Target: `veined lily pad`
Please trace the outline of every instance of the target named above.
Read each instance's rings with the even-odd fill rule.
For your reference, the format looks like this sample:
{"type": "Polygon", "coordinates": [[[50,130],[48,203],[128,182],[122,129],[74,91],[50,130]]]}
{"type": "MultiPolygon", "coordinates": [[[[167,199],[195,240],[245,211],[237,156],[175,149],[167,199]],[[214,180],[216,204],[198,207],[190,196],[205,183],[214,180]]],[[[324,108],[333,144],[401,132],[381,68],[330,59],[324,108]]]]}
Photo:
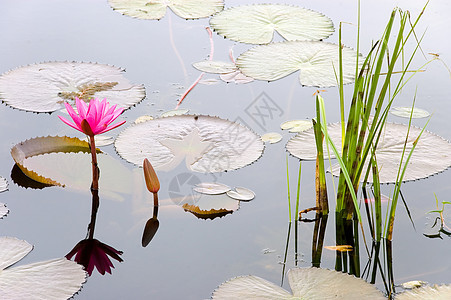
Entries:
{"type": "Polygon", "coordinates": [[[451,299],[451,285],[435,285],[433,286],[426,286],[412,289],[411,291],[407,291],[399,294],[394,298],[397,300],[426,300],[451,299]]]}
{"type": "Polygon", "coordinates": [[[393,107],[390,111],[390,113],[399,117],[408,118],[410,118],[412,112],[412,118],[423,118],[427,117],[431,114],[425,110],[414,107],[413,110],[413,114],[412,111],[412,107],[393,107]]]}
{"type": "MultiPolygon", "coordinates": [[[[13,158],[24,174],[36,181],[49,185],[63,186],[79,190],[89,190],[92,179],[92,173],[91,156],[88,143],[77,138],[61,137],[37,137],[18,144],[12,148],[11,153],[13,158]]],[[[98,165],[101,170],[101,174],[99,184],[102,188],[102,193],[107,196],[120,200],[123,198],[118,195],[127,191],[131,185],[131,177],[126,175],[131,172],[126,168],[116,159],[97,150],[98,165]]]]}
{"type": "Polygon", "coordinates": [[[63,258],[56,259],[15,267],[10,267],[29,253],[33,247],[25,241],[10,237],[0,237],[0,294],[3,299],[19,300],[22,299],[33,299],[42,300],[47,299],[51,300],[55,299],[66,299],[70,298],[81,289],[82,284],[86,281],[86,274],[81,265],[63,258]]]}
{"type": "MultiPolygon", "coordinates": [[[[405,181],[421,179],[445,170],[451,165],[451,144],[447,141],[440,137],[425,130],[418,141],[415,149],[411,157],[403,179],[405,181]]],[[[376,150],[376,155],[379,169],[380,183],[394,183],[396,178],[405,140],[407,134],[408,126],[401,124],[387,123],[384,130],[376,150]]],[[[304,160],[316,160],[316,150],[313,129],[299,133],[287,143],[286,149],[294,156],[304,160]]],[[[341,125],[337,123],[328,125],[328,132],[337,149],[341,149],[341,125]]],[[[403,161],[404,163],[409,153],[421,130],[416,127],[411,126],[403,161]]],[[[332,167],[332,174],[339,175],[339,166],[337,164],[332,167]]],[[[324,142],[324,152],[328,151],[324,142]]],[[[371,172],[369,181],[372,181],[371,172]]],[[[328,157],[327,152],[324,157],[328,157]]],[[[331,156],[333,159],[333,152],[331,156]]]]}
{"type": "Polygon", "coordinates": [[[168,6],[176,15],[186,19],[195,19],[208,17],[222,10],[224,6],[223,0],[151,0],[153,1],[145,0],[136,0],[132,1],[128,0],[109,0],[109,3],[113,9],[125,15],[141,19],[150,19],[157,20],[163,18],[166,12],[168,6]]]}
{"type": "Polygon", "coordinates": [[[0,192],[4,192],[4,191],[8,190],[8,183],[6,179],[0,176],[0,192]]]}
{"type": "Polygon", "coordinates": [[[272,143],[270,144],[276,143],[282,140],[282,135],[281,135],[278,133],[274,132],[270,132],[265,134],[261,136],[262,141],[272,143]]]}
{"type": "Polygon", "coordinates": [[[183,203],[182,207],[193,214],[197,217],[203,219],[213,219],[218,217],[222,217],[235,211],[239,209],[239,202],[225,195],[210,195],[203,194],[193,203],[183,203]]]}
{"type": "Polygon", "coordinates": [[[224,283],[216,289],[213,293],[212,299],[216,300],[229,299],[269,299],[273,300],[292,299],[346,299],[350,300],[371,299],[387,299],[374,286],[357,277],[336,271],[311,267],[313,268],[297,268],[289,270],[287,276],[292,293],[290,293],[279,286],[256,276],[243,276],[234,278],[224,283]]]}
{"type": "Polygon", "coordinates": [[[237,187],[233,190],[231,190],[226,193],[228,196],[234,199],[242,201],[249,201],[255,198],[255,193],[252,191],[246,188],[241,187],[237,187]]]}
{"type": "MultiPolygon", "coordinates": [[[[328,87],[337,85],[336,72],[338,72],[339,62],[338,58],[339,52],[338,45],[329,43],[313,41],[309,42],[301,41],[290,41],[258,46],[251,49],[245,52],[238,57],[236,64],[243,73],[245,75],[258,80],[272,81],[277,80],[300,70],[299,80],[301,84],[307,86],[328,87]]],[[[356,51],[347,47],[342,47],[343,61],[343,80],[344,84],[350,83],[354,81],[356,57],[357,55],[356,51]]],[[[358,60],[362,62],[363,58],[358,60]]]]}
{"type": "Polygon", "coordinates": [[[92,98],[107,98],[111,105],[128,108],[140,102],[145,96],[144,86],[131,84],[123,75],[124,70],[113,66],[93,63],[73,62],[49,62],[25,66],[10,71],[0,76],[0,99],[12,107],[23,110],[35,112],[52,112],[64,107],[63,102],[74,104],[75,96],[86,101],[92,98]]]}
{"type": "Polygon", "coordinates": [[[9,211],[5,204],[1,203],[0,204],[0,219],[1,219],[9,213],[9,211]]]}
{"type": "Polygon", "coordinates": [[[218,183],[198,183],[193,189],[193,190],[199,193],[205,194],[212,195],[222,194],[225,193],[231,189],[230,187],[224,184],[218,183]]]}
{"type": "Polygon", "coordinates": [[[121,132],[115,142],[116,149],[120,156],[126,160],[140,166],[145,158],[148,158],[154,168],[161,170],[169,170],[175,167],[185,159],[188,169],[199,172],[219,172],[241,168],[255,161],[261,156],[264,146],[259,137],[245,126],[216,117],[187,115],[154,119],[144,123],[134,125],[121,132]]]}
{"type": "Polygon", "coordinates": [[[256,44],[266,44],[271,42],[275,31],[288,40],[299,40],[304,41],[321,40],[330,36],[335,31],[331,20],[322,14],[314,11],[294,6],[279,4],[258,4],[245,6],[233,7],[216,14],[210,20],[210,25],[218,34],[235,41],[256,44]]]}

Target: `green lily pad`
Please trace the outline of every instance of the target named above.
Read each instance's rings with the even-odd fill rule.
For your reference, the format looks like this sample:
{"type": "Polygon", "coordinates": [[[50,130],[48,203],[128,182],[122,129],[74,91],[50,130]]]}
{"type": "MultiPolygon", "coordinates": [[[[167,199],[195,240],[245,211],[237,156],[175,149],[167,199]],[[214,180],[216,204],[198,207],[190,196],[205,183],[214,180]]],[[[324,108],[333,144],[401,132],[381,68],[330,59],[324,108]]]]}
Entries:
{"type": "Polygon", "coordinates": [[[113,66],[94,63],[72,62],[48,62],[24,66],[0,75],[0,99],[10,106],[22,110],[36,112],[52,112],[64,108],[64,101],[74,105],[75,96],[86,101],[92,98],[107,98],[110,104],[120,107],[128,108],[140,102],[145,96],[145,90],[143,85],[133,85],[123,76],[124,70],[113,66]]]}
{"type": "Polygon", "coordinates": [[[275,284],[253,275],[237,277],[230,280],[219,286],[213,293],[212,299],[216,300],[231,299],[269,299],[273,300],[306,299],[345,299],[349,300],[372,299],[387,299],[374,286],[357,277],[340,272],[312,267],[313,268],[297,268],[289,270],[287,276],[292,293],[290,293],[279,286],[275,284]]]}
{"type": "MultiPolygon", "coordinates": [[[[314,41],[289,41],[257,46],[245,52],[238,57],[236,64],[244,75],[251,77],[258,80],[272,81],[280,79],[300,70],[299,80],[301,84],[307,86],[328,87],[337,85],[336,73],[339,66],[339,49],[337,44],[314,41]]],[[[356,57],[357,55],[356,51],[350,48],[342,46],[343,62],[343,80],[344,84],[350,83],[354,81],[356,57]]],[[[360,58],[359,60],[360,64],[364,58],[360,58]]]]}
{"type": "Polygon", "coordinates": [[[86,273],[78,263],[62,258],[45,261],[21,266],[10,267],[19,261],[33,249],[33,246],[25,241],[10,237],[0,237],[0,294],[3,299],[19,300],[20,299],[46,299],[53,300],[70,298],[81,289],[82,285],[86,280],[86,273]]]}
{"type": "Polygon", "coordinates": [[[431,114],[425,110],[418,108],[414,107],[413,110],[413,114],[412,111],[412,107],[393,107],[390,111],[390,113],[396,116],[406,118],[410,118],[412,114],[412,118],[423,118],[427,117],[431,114]]]}
{"type": "Polygon", "coordinates": [[[130,162],[140,166],[146,157],[156,170],[171,170],[184,161],[190,170],[198,172],[219,172],[241,168],[257,160],[262,154],[264,147],[263,143],[258,136],[246,127],[237,123],[215,117],[198,115],[182,115],[155,119],[131,126],[120,133],[115,142],[116,150],[121,157],[130,162]]]}
{"type": "Polygon", "coordinates": [[[210,19],[210,26],[219,34],[225,37],[238,42],[257,44],[265,44],[270,43],[273,39],[274,32],[278,33],[287,40],[315,41],[324,39],[330,36],[334,31],[334,27],[332,21],[327,17],[320,13],[300,7],[280,4],[258,4],[253,5],[234,7],[218,13],[210,19]]]}
{"type": "MultiPolygon", "coordinates": [[[[436,135],[427,131],[424,131],[411,157],[403,179],[405,181],[421,179],[443,171],[451,165],[451,143],[436,135]]],[[[394,183],[396,178],[405,140],[407,134],[408,126],[403,124],[387,123],[384,130],[376,150],[376,154],[379,171],[380,183],[394,183]]],[[[287,150],[294,156],[304,160],[316,160],[316,149],[313,128],[298,134],[289,141],[286,146],[287,150]]],[[[338,123],[328,124],[328,132],[337,149],[341,149],[341,125],[338,123]]],[[[403,161],[404,163],[416,139],[422,129],[411,126],[403,161]]],[[[337,176],[339,173],[339,166],[337,164],[331,167],[331,173],[337,176]]],[[[328,151],[325,142],[323,150],[328,151]]],[[[371,173],[368,181],[372,181],[371,173]]],[[[330,157],[334,158],[332,152],[330,157]]],[[[328,157],[327,152],[324,157],[328,157]]]]}
{"type": "Polygon", "coordinates": [[[412,289],[411,291],[402,292],[395,297],[396,300],[426,300],[451,299],[451,285],[435,285],[433,286],[426,286],[412,289]]]}
{"type": "Polygon", "coordinates": [[[153,1],[145,0],[109,0],[108,2],[113,9],[121,13],[121,14],[140,19],[149,19],[158,20],[164,17],[164,16],[168,7],[177,15],[186,19],[195,19],[208,17],[222,10],[224,6],[223,0],[151,0],[153,1]]]}

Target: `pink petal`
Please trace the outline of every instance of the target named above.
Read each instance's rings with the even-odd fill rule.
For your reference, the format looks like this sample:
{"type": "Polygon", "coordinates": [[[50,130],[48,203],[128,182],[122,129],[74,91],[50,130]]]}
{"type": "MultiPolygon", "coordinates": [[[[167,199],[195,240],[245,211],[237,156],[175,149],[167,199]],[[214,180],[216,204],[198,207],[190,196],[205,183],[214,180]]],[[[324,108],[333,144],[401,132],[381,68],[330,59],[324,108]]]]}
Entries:
{"type": "Polygon", "coordinates": [[[126,122],[124,119],[124,121],[117,123],[114,125],[111,126],[113,127],[107,127],[96,134],[101,134],[116,128],[124,124],[126,122]]]}
{"type": "Polygon", "coordinates": [[[58,116],[61,120],[62,121],[66,124],[74,128],[75,129],[80,131],[83,132],[82,128],[81,130],[81,125],[80,127],[72,123],[64,118],[65,117],[58,116]]]}
{"type": "Polygon", "coordinates": [[[67,111],[73,120],[76,126],[81,126],[81,120],[82,120],[75,112],[71,105],[66,102],[65,105],[67,111]]]}
{"type": "Polygon", "coordinates": [[[86,103],[82,100],[80,100],[77,96],[76,98],[76,105],[78,113],[79,117],[80,115],[81,120],[86,118],[87,108],[86,103]]]}

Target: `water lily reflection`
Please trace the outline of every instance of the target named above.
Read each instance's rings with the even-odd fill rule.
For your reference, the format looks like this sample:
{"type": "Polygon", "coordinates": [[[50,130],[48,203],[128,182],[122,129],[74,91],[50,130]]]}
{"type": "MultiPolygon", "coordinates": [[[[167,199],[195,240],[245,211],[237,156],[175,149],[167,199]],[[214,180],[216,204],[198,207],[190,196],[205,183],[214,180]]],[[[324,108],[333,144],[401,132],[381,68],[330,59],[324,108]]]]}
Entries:
{"type": "Polygon", "coordinates": [[[74,262],[75,261],[83,266],[90,276],[91,275],[95,266],[99,273],[103,275],[107,272],[111,274],[111,268],[115,268],[114,267],[110,259],[110,257],[120,262],[124,260],[119,256],[124,252],[116,250],[112,247],[101,242],[96,239],[92,238],[88,238],[79,242],[65,257],[70,260],[75,254],[74,262]]]}

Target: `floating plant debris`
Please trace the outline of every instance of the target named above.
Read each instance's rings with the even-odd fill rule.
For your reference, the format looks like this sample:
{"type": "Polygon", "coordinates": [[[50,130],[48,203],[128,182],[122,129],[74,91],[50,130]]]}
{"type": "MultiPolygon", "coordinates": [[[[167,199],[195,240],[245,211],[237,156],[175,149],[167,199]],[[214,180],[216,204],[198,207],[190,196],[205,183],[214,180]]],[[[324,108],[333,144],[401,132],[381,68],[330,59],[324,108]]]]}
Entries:
{"type": "Polygon", "coordinates": [[[0,237],[0,292],[2,299],[43,299],[55,300],[70,298],[81,289],[82,285],[86,280],[86,274],[81,265],[63,258],[55,259],[26,265],[10,267],[27,255],[34,247],[25,241],[12,237],[0,237]]]}
{"type": "Polygon", "coordinates": [[[235,211],[239,209],[239,201],[232,199],[226,195],[210,195],[202,194],[198,199],[197,197],[193,203],[187,202],[181,204],[185,211],[189,211],[197,217],[203,219],[213,219],[218,217],[222,217],[235,211]]]}
{"type": "Polygon", "coordinates": [[[327,17],[320,13],[307,9],[295,6],[279,4],[256,4],[258,5],[237,6],[222,11],[213,16],[210,20],[210,26],[219,34],[229,39],[239,42],[257,44],[265,44],[270,43],[273,39],[274,32],[276,32],[287,40],[315,41],[324,39],[330,36],[334,31],[334,27],[332,21],[327,17]]]}
{"type": "Polygon", "coordinates": [[[111,105],[128,108],[140,102],[145,96],[145,90],[143,85],[133,85],[123,76],[124,70],[113,66],[95,63],[73,62],[47,62],[20,67],[0,75],[0,99],[10,106],[22,110],[36,112],[53,112],[64,107],[64,101],[74,105],[76,97],[87,101],[92,98],[107,98],[111,105]]]}
{"type": "Polygon", "coordinates": [[[235,187],[235,189],[234,190],[226,191],[228,192],[226,194],[230,197],[237,200],[244,201],[249,201],[255,198],[255,193],[252,191],[246,188],[240,187],[235,187]]]}
{"type": "Polygon", "coordinates": [[[208,17],[222,10],[224,6],[223,0],[164,0],[142,1],[140,0],[136,1],[124,0],[109,0],[109,3],[112,8],[124,15],[127,15],[131,17],[142,19],[150,19],[157,20],[163,18],[166,13],[167,8],[170,8],[174,13],[182,18],[189,19],[195,19],[208,17]]]}
{"type": "Polygon", "coordinates": [[[406,118],[410,118],[412,114],[412,118],[423,118],[427,117],[431,114],[425,110],[418,108],[414,107],[413,110],[413,114],[412,111],[412,107],[393,107],[390,111],[390,113],[396,116],[406,118]]]}
{"type": "Polygon", "coordinates": [[[204,173],[211,172],[219,172],[241,168],[257,160],[262,154],[264,146],[259,136],[243,125],[215,117],[199,115],[182,115],[155,119],[129,127],[120,133],[115,142],[116,149],[120,156],[130,162],[140,166],[144,158],[148,158],[151,163],[156,170],[171,170],[185,160],[187,166],[190,170],[204,173]]]}
{"type": "MultiPolygon", "coordinates": [[[[451,144],[442,138],[425,130],[418,141],[410,160],[403,179],[405,181],[421,179],[443,171],[451,165],[451,144]]],[[[408,126],[403,124],[386,123],[384,130],[376,150],[376,154],[380,180],[381,183],[394,183],[398,172],[398,168],[407,134],[408,126]]],[[[316,160],[316,149],[313,128],[298,134],[289,141],[286,146],[287,150],[294,156],[304,160],[316,160]]],[[[328,132],[337,149],[341,149],[341,127],[340,123],[328,124],[328,132]]],[[[403,161],[404,163],[409,153],[421,130],[420,128],[411,126],[403,161]]],[[[332,174],[339,175],[339,167],[336,163],[331,170],[332,174]]],[[[328,150],[324,143],[324,151],[328,150]]],[[[369,181],[372,181],[371,171],[369,181]]],[[[333,153],[330,153],[331,157],[334,157],[333,153]]]]}
{"type": "Polygon", "coordinates": [[[287,274],[292,293],[269,281],[253,275],[237,277],[225,282],[221,285],[213,292],[212,299],[216,300],[229,299],[269,299],[273,300],[292,299],[346,299],[350,300],[371,299],[387,299],[377,289],[374,285],[368,283],[361,279],[354,276],[332,270],[317,268],[300,268],[290,269],[287,274]]]}
{"type": "Polygon", "coordinates": [[[9,209],[7,208],[5,204],[1,203],[0,204],[0,219],[1,219],[9,213],[9,209]]]}
{"type": "MultiPolygon", "coordinates": [[[[258,46],[246,51],[237,58],[236,64],[244,75],[251,77],[258,80],[272,81],[280,79],[293,73],[300,70],[299,79],[300,83],[305,86],[328,87],[337,85],[336,71],[339,65],[339,52],[338,45],[330,43],[320,42],[291,41],[289,42],[281,42],[258,46]]],[[[350,83],[354,81],[355,72],[356,66],[355,67],[357,52],[352,49],[344,46],[342,47],[343,63],[343,80],[344,84],[350,83]]]]}
{"type": "Polygon", "coordinates": [[[290,120],[292,121],[287,121],[281,124],[280,126],[282,130],[289,130],[289,132],[300,132],[304,131],[313,127],[312,121],[306,120],[290,120]]]}
{"type": "Polygon", "coordinates": [[[337,245],[335,246],[324,246],[324,248],[329,250],[343,252],[348,252],[353,250],[353,247],[350,245],[337,245]]]}
{"type": "Polygon", "coordinates": [[[203,182],[203,183],[196,184],[193,190],[199,193],[213,195],[221,194],[225,193],[231,189],[230,187],[224,184],[213,182],[215,183],[207,183],[203,182]]]}
{"type": "Polygon", "coordinates": [[[0,192],[3,192],[8,190],[8,180],[7,182],[6,178],[0,176],[0,192]]]}
{"type": "Polygon", "coordinates": [[[268,142],[272,144],[276,143],[282,140],[282,135],[278,134],[280,133],[273,132],[269,132],[271,133],[267,133],[261,136],[262,141],[264,142],[268,142]]]}

